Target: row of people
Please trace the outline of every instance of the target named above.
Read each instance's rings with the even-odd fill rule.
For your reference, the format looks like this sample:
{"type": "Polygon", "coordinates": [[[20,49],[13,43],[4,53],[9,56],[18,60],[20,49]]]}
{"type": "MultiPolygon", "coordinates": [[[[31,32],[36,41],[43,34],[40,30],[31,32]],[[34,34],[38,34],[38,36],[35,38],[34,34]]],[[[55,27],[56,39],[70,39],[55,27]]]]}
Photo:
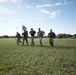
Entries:
{"type": "MultiPolygon", "coordinates": [[[[26,30],[24,30],[23,34],[22,32],[23,38],[23,42],[20,41],[20,37],[21,39],[20,33],[17,32],[16,36],[17,38],[17,45],[19,45],[19,43],[23,43],[21,44],[24,45],[24,41],[26,41],[27,45],[29,44],[28,41],[28,31],[26,30]]],[[[44,37],[45,32],[43,31],[39,28],[38,29],[37,36],[39,37],[39,41],[41,46],[43,46],[42,41],[43,35],[44,37]]],[[[49,42],[51,46],[54,46],[53,42],[54,36],[55,38],[55,33],[51,31],[53,30],[51,28],[49,34],[48,32],[49,42]]],[[[34,31],[32,27],[31,30],[29,33],[31,36],[31,46],[35,45],[34,44],[34,40],[36,32],[35,29],[34,31]]]]}

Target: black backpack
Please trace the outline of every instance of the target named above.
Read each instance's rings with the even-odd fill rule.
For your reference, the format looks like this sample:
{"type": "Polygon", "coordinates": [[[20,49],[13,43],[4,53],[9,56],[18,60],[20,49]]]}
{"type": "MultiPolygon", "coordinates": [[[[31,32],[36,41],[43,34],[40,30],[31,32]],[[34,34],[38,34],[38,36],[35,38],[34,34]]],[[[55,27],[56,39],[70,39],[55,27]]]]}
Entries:
{"type": "Polygon", "coordinates": [[[53,32],[51,33],[49,33],[50,38],[51,37],[55,37],[55,33],[53,32]]]}
{"type": "Polygon", "coordinates": [[[25,35],[23,36],[26,37],[28,36],[28,32],[26,31],[21,35],[25,35]]]}

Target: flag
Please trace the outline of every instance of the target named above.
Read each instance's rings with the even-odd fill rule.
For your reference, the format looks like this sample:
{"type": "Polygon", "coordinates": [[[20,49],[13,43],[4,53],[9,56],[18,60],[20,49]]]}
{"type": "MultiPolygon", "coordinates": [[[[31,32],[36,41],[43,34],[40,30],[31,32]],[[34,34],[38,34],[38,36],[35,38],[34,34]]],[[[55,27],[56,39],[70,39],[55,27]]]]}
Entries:
{"type": "Polygon", "coordinates": [[[27,29],[23,24],[22,29],[23,30],[27,30],[27,29]]]}

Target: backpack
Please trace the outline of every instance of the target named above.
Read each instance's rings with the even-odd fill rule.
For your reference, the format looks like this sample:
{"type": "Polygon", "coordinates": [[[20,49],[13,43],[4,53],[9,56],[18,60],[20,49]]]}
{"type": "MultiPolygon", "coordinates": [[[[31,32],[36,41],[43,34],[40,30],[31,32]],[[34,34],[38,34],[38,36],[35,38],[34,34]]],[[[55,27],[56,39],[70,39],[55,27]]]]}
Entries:
{"type": "Polygon", "coordinates": [[[55,37],[55,33],[53,32],[52,32],[48,34],[50,37],[55,37]]]}
{"type": "Polygon", "coordinates": [[[39,33],[38,31],[38,35],[41,37],[43,37],[44,33],[44,31],[40,31],[39,33]]]}
{"type": "Polygon", "coordinates": [[[34,36],[36,32],[34,31],[30,31],[31,36],[34,36]]]}
{"type": "Polygon", "coordinates": [[[25,35],[23,36],[26,37],[28,36],[28,32],[26,31],[21,35],[25,35]]]}

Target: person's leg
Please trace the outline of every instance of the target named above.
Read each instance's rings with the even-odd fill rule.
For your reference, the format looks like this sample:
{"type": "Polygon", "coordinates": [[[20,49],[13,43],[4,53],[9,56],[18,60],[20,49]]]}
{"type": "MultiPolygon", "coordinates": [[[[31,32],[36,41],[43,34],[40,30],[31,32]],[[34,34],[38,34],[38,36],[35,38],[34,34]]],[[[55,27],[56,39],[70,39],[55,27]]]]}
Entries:
{"type": "Polygon", "coordinates": [[[51,46],[51,38],[49,38],[49,43],[51,46]]]}
{"type": "Polygon", "coordinates": [[[19,43],[23,43],[20,41],[20,37],[19,39],[19,43]]]}
{"type": "Polygon", "coordinates": [[[19,39],[17,37],[17,45],[19,45],[19,39]]]}
{"type": "Polygon", "coordinates": [[[42,37],[38,38],[40,39],[40,45],[43,46],[42,41],[42,37]]]}
{"type": "Polygon", "coordinates": [[[22,45],[24,45],[24,42],[25,38],[23,38],[23,42],[22,45]]]}
{"type": "Polygon", "coordinates": [[[52,40],[52,46],[54,46],[53,41],[53,37],[52,40]]]}
{"type": "Polygon", "coordinates": [[[31,35],[31,47],[33,44],[33,37],[31,35]]]}
{"type": "Polygon", "coordinates": [[[26,37],[25,39],[28,46],[28,38],[26,37]]]}
{"type": "Polygon", "coordinates": [[[31,36],[31,46],[34,45],[34,36],[31,36]]]}
{"type": "Polygon", "coordinates": [[[50,45],[53,46],[53,38],[50,38],[50,45]]]}
{"type": "Polygon", "coordinates": [[[32,43],[34,46],[34,35],[32,38],[32,43]]]}

